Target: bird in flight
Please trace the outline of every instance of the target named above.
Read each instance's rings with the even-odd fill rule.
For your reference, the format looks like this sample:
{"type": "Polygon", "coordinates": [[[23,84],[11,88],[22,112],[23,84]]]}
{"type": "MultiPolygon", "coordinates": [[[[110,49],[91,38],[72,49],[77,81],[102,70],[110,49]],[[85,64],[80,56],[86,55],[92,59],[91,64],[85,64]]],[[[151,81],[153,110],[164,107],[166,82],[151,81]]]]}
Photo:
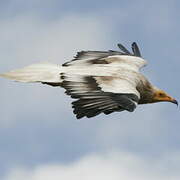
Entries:
{"type": "Polygon", "coordinates": [[[135,41],[132,45],[132,52],[126,49],[122,44],[118,44],[120,51],[84,51],[78,52],[74,59],[61,65],[58,65],[46,62],[31,65],[21,69],[2,74],[0,76],[21,82],[38,82],[52,86],[65,88],[65,93],[75,100],[72,104],[74,114],[76,114],[77,119],[85,117],[91,118],[102,113],[107,115],[114,112],[120,112],[126,110],[130,112],[134,111],[138,104],[144,104],[160,102],[170,102],[178,105],[177,101],[162,90],[159,89],[150,83],[143,74],[140,73],[140,69],[147,64],[146,60],[142,58],[140,51],[135,41]]]}

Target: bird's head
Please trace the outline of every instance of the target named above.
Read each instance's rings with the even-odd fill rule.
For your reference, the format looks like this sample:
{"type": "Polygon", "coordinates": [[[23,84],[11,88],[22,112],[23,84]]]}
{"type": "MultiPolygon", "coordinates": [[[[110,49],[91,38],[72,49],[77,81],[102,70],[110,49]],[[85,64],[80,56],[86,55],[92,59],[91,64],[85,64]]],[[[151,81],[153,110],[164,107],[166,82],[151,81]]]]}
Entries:
{"type": "Polygon", "coordinates": [[[162,90],[158,89],[156,89],[153,96],[153,102],[170,102],[175,104],[178,105],[178,101],[173,98],[167,94],[167,93],[162,90]]]}

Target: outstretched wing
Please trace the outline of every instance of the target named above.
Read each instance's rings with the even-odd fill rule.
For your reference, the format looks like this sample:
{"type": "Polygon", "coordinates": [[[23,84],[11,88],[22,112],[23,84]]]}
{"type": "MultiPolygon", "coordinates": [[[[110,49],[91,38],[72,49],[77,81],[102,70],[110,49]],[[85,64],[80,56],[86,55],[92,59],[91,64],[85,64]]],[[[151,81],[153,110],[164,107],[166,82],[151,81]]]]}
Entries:
{"type": "Polygon", "coordinates": [[[79,119],[85,116],[89,118],[97,115],[101,113],[109,114],[115,111],[121,111],[126,110],[132,112],[136,107],[139,100],[139,94],[135,88],[131,84],[126,81],[119,78],[113,77],[101,77],[85,76],[65,74],[62,76],[63,80],[62,85],[66,90],[66,94],[70,95],[73,98],[78,99],[71,104],[74,109],[73,113],[74,112],[77,118],[79,119]]]}
{"type": "Polygon", "coordinates": [[[92,65],[97,66],[104,66],[108,67],[116,66],[128,68],[132,70],[139,71],[140,68],[144,67],[147,63],[142,57],[141,59],[141,54],[139,49],[136,43],[134,42],[132,45],[132,49],[133,53],[129,52],[123,45],[119,44],[118,45],[121,51],[120,52],[116,51],[111,51],[113,50],[107,51],[84,51],[78,52],[74,59],[71,61],[64,64],[62,65],[65,66],[88,66],[92,65]]]}

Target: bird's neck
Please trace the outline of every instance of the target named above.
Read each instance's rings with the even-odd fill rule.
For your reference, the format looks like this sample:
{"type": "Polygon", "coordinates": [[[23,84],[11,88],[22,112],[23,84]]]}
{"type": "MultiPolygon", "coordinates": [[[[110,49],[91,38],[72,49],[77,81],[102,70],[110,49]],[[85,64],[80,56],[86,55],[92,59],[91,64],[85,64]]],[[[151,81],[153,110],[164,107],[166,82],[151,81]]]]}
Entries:
{"type": "Polygon", "coordinates": [[[153,85],[147,80],[143,81],[137,86],[137,90],[140,92],[140,99],[138,103],[139,104],[144,104],[153,103],[153,99],[155,91],[155,89],[153,85]]]}

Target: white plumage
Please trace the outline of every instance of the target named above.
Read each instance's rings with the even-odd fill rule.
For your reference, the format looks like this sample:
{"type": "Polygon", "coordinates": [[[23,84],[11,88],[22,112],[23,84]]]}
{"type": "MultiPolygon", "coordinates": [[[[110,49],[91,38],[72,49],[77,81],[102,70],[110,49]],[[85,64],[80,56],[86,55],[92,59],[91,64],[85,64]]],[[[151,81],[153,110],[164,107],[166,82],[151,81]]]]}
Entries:
{"type": "Polygon", "coordinates": [[[145,92],[148,86],[150,92],[154,93],[153,87],[139,71],[143,67],[148,63],[142,58],[138,47],[136,43],[132,43],[132,47],[133,53],[130,53],[125,47],[120,44],[117,44],[122,51],[79,51],[73,60],[62,65],[58,65],[50,63],[44,63],[34,64],[21,69],[2,74],[0,76],[21,82],[39,82],[54,86],[60,86],[66,89],[66,93],[77,100],[73,103],[74,112],[79,119],[85,116],[92,117],[102,113],[109,114],[115,111],[122,111],[124,110],[133,111],[136,107],[138,103],[148,103],[146,99],[147,99],[145,92]]]}
{"type": "Polygon", "coordinates": [[[61,66],[47,62],[43,62],[43,63],[34,64],[23,68],[21,69],[14,70],[7,73],[1,74],[0,75],[2,77],[3,77],[17,81],[22,82],[59,82],[60,80],[59,74],[61,70],[61,66]]]}

